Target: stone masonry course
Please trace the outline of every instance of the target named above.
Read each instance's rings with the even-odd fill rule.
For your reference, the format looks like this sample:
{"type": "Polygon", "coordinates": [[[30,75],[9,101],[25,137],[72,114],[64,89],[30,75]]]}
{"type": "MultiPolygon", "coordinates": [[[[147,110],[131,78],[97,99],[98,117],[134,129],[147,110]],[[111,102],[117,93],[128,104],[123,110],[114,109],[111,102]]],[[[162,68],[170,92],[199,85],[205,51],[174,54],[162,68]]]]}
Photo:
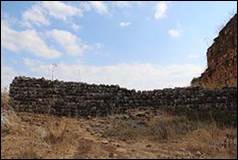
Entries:
{"type": "Polygon", "coordinates": [[[116,113],[122,113],[128,109],[137,108],[148,108],[164,110],[178,114],[191,116],[200,116],[200,118],[208,118],[212,113],[215,119],[223,119],[226,117],[231,118],[236,121],[237,93],[237,87],[228,87],[220,89],[211,90],[198,87],[177,88],[171,89],[171,88],[146,91],[129,90],[125,88],[121,88],[117,85],[99,85],[76,82],[65,82],[56,80],[54,81],[46,80],[43,78],[38,79],[27,77],[15,77],[10,86],[10,90],[11,104],[16,111],[40,113],[47,113],[62,116],[78,117],[97,116],[104,116],[116,113]]]}

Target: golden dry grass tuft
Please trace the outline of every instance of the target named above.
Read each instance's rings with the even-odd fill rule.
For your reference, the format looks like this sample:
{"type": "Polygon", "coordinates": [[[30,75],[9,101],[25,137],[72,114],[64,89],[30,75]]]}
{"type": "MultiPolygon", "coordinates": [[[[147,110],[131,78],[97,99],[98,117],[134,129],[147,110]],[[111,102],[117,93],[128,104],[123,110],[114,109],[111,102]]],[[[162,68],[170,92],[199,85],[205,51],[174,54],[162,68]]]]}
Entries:
{"type": "Polygon", "coordinates": [[[7,109],[9,106],[9,98],[10,100],[9,94],[7,90],[8,89],[5,89],[1,91],[1,109],[7,109]]]}
{"type": "Polygon", "coordinates": [[[93,148],[91,147],[95,147],[95,145],[93,146],[92,143],[93,145],[93,141],[91,140],[86,139],[82,138],[78,141],[78,145],[76,151],[76,152],[73,157],[73,158],[78,159],[84,158],[88,158],[87,156],[88,152],[91,152],[89,151],[93,148]]]}
{"type": "Polygon", "coordinates": [[[150,118],[150,120],[146,121],[142,121],[139,119],[117,119],[113,121],[111,127],[104,131],[103,136],[106,137],[115,137],[121,139],[135,139],[145,138],[145,137],[152,140],[165,141],[170,139],[173,138],[190,133],[190,132],[199,128],[201,124],[191,120],[188,120],[186,117],[170,116],[168,114],[164,114],[164,115],[156,117],[150,118]]]}
{"type": "Polygon", "coordinates": [[[44,138],[45,141],[50,144],[54,144],[62,142],[66,133],[66,125],[65,121],[61,120],[60,122],[51,122],[47,127],[46,129],[47,133],[45,137],[44,138]]]}
{"type": "Polygon", "coordinates": [[[41,158],[32,147],[27,147],[27,148],[22,151],[24,152],[21,152],[18,156],[17,154],[16,159],[41,159],[41,158]]]}

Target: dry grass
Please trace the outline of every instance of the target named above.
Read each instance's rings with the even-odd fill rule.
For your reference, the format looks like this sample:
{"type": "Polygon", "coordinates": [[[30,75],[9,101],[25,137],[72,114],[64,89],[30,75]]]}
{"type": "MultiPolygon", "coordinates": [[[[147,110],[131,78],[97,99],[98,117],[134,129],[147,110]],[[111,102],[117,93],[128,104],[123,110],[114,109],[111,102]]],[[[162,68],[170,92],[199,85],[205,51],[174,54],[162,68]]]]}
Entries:
{"type": "Polygon", "coordinates": [[[104,131],[103,136],[104,137],[115,137],[121,139],[132,139],[136,140],[138,139],[145,138],[145,137],[151,140],[166,141],[176,137],[190,133],[190,132],[199,128],[201,124],[194,121],[189,120],[185,117],[171,116],[167,115],[163,115],[158,117],[154,117],[152,118],[148,121],[144,121],[132,119],[119,119],[112,121],[112,125],[108,129],[104,131]]]}
{"type": "Polygon", "coordinates": [[[236,128],[232,127],[221,127],[214,121],[209,123],[200,121],[195,121],[189,120],[185,117],[162,115],[164,116],[158,117],[154,117],[149,120],[141,125],[140,121],[136,120],[128,119],[122,119],[118,121],[112,121],[112,125],[103,133],[103,137],[110,137],[115,138],[121,140],[134,140],[134,142],[141,141],[147,141],[167,145],[168,150],[172,151],[182,147],[185,150],[198,156],[202,156],[204,155],[211,158],[213,157],[232,158],[237,157],[237,146],[235,142],[236,141],[237,133],[236,128]]]}
{"type": "Polygon", "coordinates": [[[24,149],[23,152],[18,155],[17,155],[16,159],[40,159],[41,158],[32,147],[27,147],[27,149],[24,149]]]}
{"type": "Polygon", "coordinates": [[[10,100],[9,94],[7,90],[8,89],[5,89],[1,91],[1,109],[8,109],[9,107],[9,98],[10,100]]]}
{"type": "Polygon", "coordinates": [[[92,140],[90,140],[82,138],[82,140],[81,138],[78,142],[78,145],[76,151],[76,152],[73,157],[75,159],[88,158],[87,155],[89,151],[90,151],[92,147],[96,147],[94,146],[96,145],[92,146],[93,141],[92,143],[92,140]]]}
{"type": "Polygon", "coordinates": [[[51,122],[47,128],[46,127],[47,132],[46,136],[44,138],[45,141],[50,144],[54,144],[62,142],[66,133],[66,125],[65,121],[61,120],[60,122],[51,122]]]}
{"type": "Polygon", "coordinates": [[[237,156],[237,149],[234,143],[235,139],[234,137],[237,137],[236,129],[232,128],[228,128],[224,129],[218,128],[214,125],[212,124],[207,126],[211,127],[209,128],[207,127],[196,130],[190,134],[186,135],[183,139],[185,140],[179,145],[179,147],[183,147],[187,150],[191,152],[197,152],[204,153],[211,156],[211,157],[215,157],[219,155],[219,154],[228,156],[227,158],[233,158],[237,156]],[[231,137],[227,136],[229,135],[233,135],[231,137]]]}
{"type": "Polygon", "coordinates": [[[143,113],[136,113],[140,117],[136,118],[131,118],[127,115],[123,115],[122,118],[114,118],[117,116],[110,118],[96,118],[92,120],[68,118],[28,113],[14,113],[12,110],[2,113],[6,119],[6,125],[1,125],[1,158],[35,159],[42,158],[107,158],[111,157],[126,158],[164,158],[168,157],[187,158],[218,158],[233,158],[237,157],[237,146],[233,144],[237,136],[236,128],[230,127],[221,128],[214,122],[207,123],[198,121],[193,121],[189,120],[185,117],[170,115],[165,113],[158,116],[148,116],[149,118],[143,117],[143,113]],[[88,131],[91,123],[95,123],[100,127],[109,124],[110,128],[104,127],[103,137],[92,135],[88,131]],[[119,148],[109,142],[111,139],[118,144],[119,148]],[[108,140],[107,144],[101,144],[104,139],[108,140]],[[134,139],[134,144],[129,141],[134,139]],[[102,125],[97,124],[102,122],[102,125]],[[149,148],[145,146],[151,146],[149,148]]]}
{"type": "MultiPolygon", "coordinates": [[[[10,127],[9,133],[5,136],[1,137],[3,141],[1,144],[2,148],[1,153],[4,158],[90,158],[107,158],[110,156],[115,155],[118,157],[125,157],[132,158],[136,155],[139,157],[152,157],[156,158],[157,155],[162,155],[170,157],[180,156],[180,158],[186,158],[185,152],[191,154],[190,158],[202,156],[213,158],[215,157],[232,158],[236,157],[236,147],[232,143],[235,137],[237,137],[236,128],[218,128],[215,123],[206,124],[190,121],[184,117],[180,117],[165,115],[158,117],[153,117],[145,123],[135,119],[119,119],[113,121],[107,120],[113,127],[111,127],[105,131],[104,137],[108,140],[107,144],[102,145],[102,138],[93,136],[83,127],[89,120],[82,119],[78,120],[68,118],[64,118],[26,113],[22,113],[17,116],[13,115],[10,124],[15,127],[10,127]],[[119,145],[120,150],[117,151],[117,148],[110,143],[110,138],[119,145]],[[147,144],[151,144],[152,147],[146,148],[147,144]],[[130,143],[131,138],[135,140],[134,143],[130,143]],[[180,149],[185,149],[181,153],[180,149]]],[[[99,117],[96,121],[100,121],[99,117]]]]}

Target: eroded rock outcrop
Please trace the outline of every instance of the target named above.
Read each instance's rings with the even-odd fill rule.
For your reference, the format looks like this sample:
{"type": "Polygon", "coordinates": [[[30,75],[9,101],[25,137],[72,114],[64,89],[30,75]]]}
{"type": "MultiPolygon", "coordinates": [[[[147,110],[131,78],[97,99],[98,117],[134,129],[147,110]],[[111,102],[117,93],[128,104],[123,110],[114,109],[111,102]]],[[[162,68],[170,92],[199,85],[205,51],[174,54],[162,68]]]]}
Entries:
{"type": "Polygon", "coordinates": [[[191,83],[192,86],[198,86],[206,88],[213,88],[232,87],[237,86],[237,14],[235,14],[222,30],[219,33],[218,37],[214,39],[214,42],[211,47],[208,48],[207,53],[207,62],[208,66],[204,73],[202,73],[200,77],[196,78],[193,79],[191,83]]]}

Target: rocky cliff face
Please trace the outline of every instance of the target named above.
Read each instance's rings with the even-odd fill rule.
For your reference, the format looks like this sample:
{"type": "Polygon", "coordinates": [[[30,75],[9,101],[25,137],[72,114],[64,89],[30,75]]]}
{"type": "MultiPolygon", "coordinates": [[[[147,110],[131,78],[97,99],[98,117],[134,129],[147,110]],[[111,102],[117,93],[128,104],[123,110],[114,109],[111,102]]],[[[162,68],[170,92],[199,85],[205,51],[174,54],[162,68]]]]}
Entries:
{"type": "Polygon", "coordinates": [[[232,87],[237,86],[237,14],[235,14],[226,25],[219,33],[218,37],[214,39],[214,42],[211,47],[208,48],[207,53],[207,62],[208,66],[204,73],[202,73],[200,77],[196,78],[193,79],[191,83],[192,86],[199,86],[201,87],[215,89],[213,88],[232,87]]]}

